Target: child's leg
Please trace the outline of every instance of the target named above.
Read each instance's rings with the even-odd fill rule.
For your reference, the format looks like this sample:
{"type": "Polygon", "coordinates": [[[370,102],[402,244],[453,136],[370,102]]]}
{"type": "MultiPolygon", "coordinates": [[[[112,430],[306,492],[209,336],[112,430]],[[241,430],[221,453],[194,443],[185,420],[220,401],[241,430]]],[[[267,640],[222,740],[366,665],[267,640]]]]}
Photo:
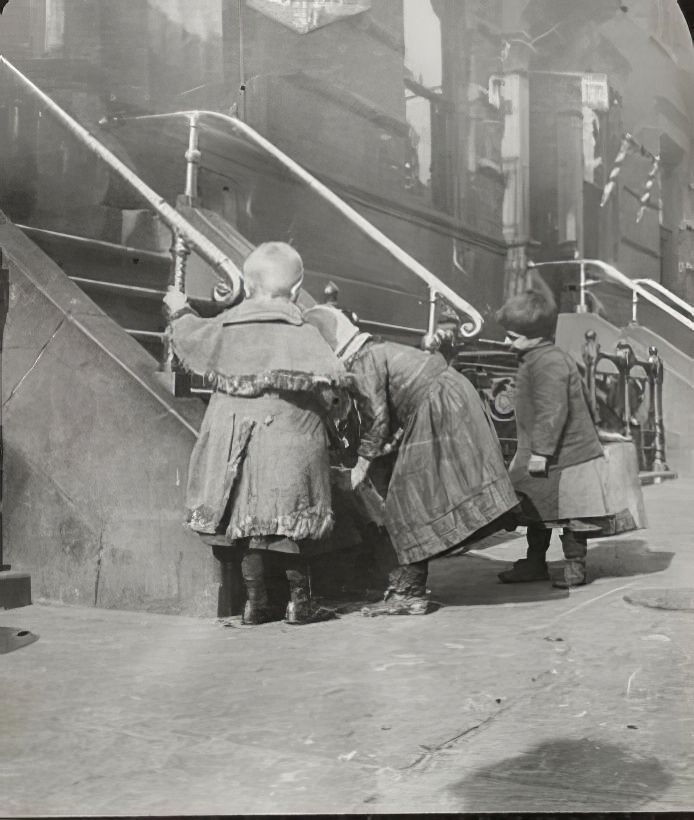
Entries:
{"type": "Polygon", "coordinates": [[[428,575],[428,560],[414,563],[407,565],[398,566],[389,573],[389,587],[392,592],[398,595],[411,597],[424,598],[426,595],[426,586],[428,575]]]}
{"type": "Polygon", "coordinates": [[[312,606],[309,574],[306,562],[300,555],[288,555],[283,555],[286,577],[289,583],[290,600],[286,610],[285,619],[289,624],[305,624],[328,620],[335,617],[334,611],[312,606]]]}
{"type": "Polygon", "coordinates": [[[426,587],[428,572],[428,560],[418,562],[406,565],[400,565],[389,572],[389,586],[383,602],[363,607],[362,614],[368,617],[383,615],[423,615],[427,613],[429,606],[426,587]]]}
{"type": "Polygon", "coordinates": [[[586,570],[587,538],[585,534],[565,528],[561,537],[564,554],[566,561],[563,571],[563,575],[553,581],[554,586],[565,589],[571,587],[582,585],[586,583],[586,570]]]}
{"type": "Polygon", "coordinates": [[[527,529],[527,549],[526,558],[516,561],[512,569],[503,571],[498,576],[503,583],[515,583],[530,582],[549,579],[546,561],[546,555],[551,539],[552,530],[538,525],[530,525],[527,529]]]}
{"type": "Polygon", "coordinates": [[[282,610],[278,611],[269,597],[266,579],[266,562],[268,558],[267,554],[261,550],[245,549],[241,563],[242,574],[246,588],[248,598],[244,611],[243,622],[247,624],[259,624],[280,619],[282,610]]]}

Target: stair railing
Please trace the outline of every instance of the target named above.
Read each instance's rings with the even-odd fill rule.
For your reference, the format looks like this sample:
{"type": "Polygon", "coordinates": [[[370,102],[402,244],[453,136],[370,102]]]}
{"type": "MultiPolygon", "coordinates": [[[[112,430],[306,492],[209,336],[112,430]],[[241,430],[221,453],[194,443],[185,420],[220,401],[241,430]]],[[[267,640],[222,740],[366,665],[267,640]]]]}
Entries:
{"type": "MultiPolygon", "coordinates": [[[[229,290],[228,299],[240,293],[242,286],[242,274],[234,262],[150,187],[96,137],[69,114],[4,57],[0,55],[0,67],[40,102],[42,108],[53,116],[72,135],[125,181],[152,209],[171,230],[173,235],[172,252],[174,263],[173,286],[180,290],[184,288],[186,258],[193,250],[219,275],[229,290]]],[[[190,149],[186,157],[188,161],[187,189],[195,186],[195,155],[190,149]]]]}
{"type": "MultiPolygon", "coordinates": [[[[654,280],[646,278],[632,280],[642,287],[654,289],[662,294],[672,303],[678,306],[689,318],[694,319],[694,307],[668,289],[660,283],[654,280]]],[[[638,301],[639,295],[635,291],[633,295],[632,321],[637,324],[638,318],[638,301]]]]}
{"type": "MultiPolygon", "coordinates": [[[[132,120],[149,120],[179,118],[187,118],[191,128],[197,128],[201,120],[215,120],[223,123],[246,138],[276,160],[340,213],[370,239],[427,285],[429,292],[428,336],[432,338],[436,328],[436,310],[439,299],[444,299],[455,309],[469,317],[471,321],[463,323],[460,328],[461,335],[466,338],[476,337],[482,329],[483,317],[476,309],[441,280],[313,175],[246,123],[233,116],[211,111],[181,111],[164,114],[143,115],[132,120]]],[[[194,160],[199,161],[199,153],[194,160]]],[[[191,134],[191,145],[194,138],[191,134]]]]}
{"type": "MultiPolygon", "coordinates": [[[[600,260],[576,258],[572,259],[532,263],[527,264],[529,269],[570,265],[580,265],[580,282],[579,286],[580,300],[577,312],[586,312],[586,294],[587,288],[601,280],[587,280],[587,267],[594,267],[600,270],[605,276],[607,280],[621,285],[631,291],[632,297],[632,322],[637,325],[637,314],[638,300],[643,299],[661,310],[670,317],[690,330],[694,331],[694,321],[681,313],[650,292],[641,284],[642,280],[632,280],[613,266],[600,260]]],[[[668,292],[668,297],[674,301],[680,298],[668,292]]],[[[691,307],[681,300],[685,307],[691,307]]],[[[649,285],[653,283],[648,279],[649,285]]]]}

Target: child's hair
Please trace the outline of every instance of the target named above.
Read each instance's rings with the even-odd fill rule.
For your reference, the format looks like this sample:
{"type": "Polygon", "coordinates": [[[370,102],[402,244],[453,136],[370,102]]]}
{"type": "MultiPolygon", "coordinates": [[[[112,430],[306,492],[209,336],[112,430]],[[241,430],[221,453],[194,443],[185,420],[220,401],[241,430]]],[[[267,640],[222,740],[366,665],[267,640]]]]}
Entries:
{"type": "Polygon", "coordinates": [[[552,293],[544,281],[536,273],[528,289],[523,293],[508,299],[496,315],[496,320],[505,329],[529,338],[553,338],[555,333],[558,312],[552,293]]]}
{"type": "Polygon", "coordinates": [[[265,296],[294,298],[303,279],[303,262],[298,252],[289,244],[282,242],[266,242],[257,246],[246,259],[243,266],[244,282],[244,289],[248,297],[265,296]]]}

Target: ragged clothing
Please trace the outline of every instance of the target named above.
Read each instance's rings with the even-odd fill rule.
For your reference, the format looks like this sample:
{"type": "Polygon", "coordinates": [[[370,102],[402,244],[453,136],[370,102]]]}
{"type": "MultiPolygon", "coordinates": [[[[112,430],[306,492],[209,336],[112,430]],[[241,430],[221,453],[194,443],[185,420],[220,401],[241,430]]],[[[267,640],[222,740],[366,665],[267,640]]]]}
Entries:
{"type": "Polygon", "coordinates": [[[226,533],[230,541],[267,536],[283,536],[297,542],[324,537],[333,526],[326,424],[328,417],[346,405],[346,389],[350,381],[343,367],[315,328],[303,323],[300,310],[286,300],[260,299],[247,301],[213,319],[200,319],[188,309],[171,318],[173,350],[184,366],[194,372],[204,374],[215,387],[190,462],[187,491],[188,524],[199,533],[226,533]]]}
{"type": "Polygon", "coordinates": [[[382,454],[384,446],[400,427],[404,430],[385,499],[385,525],[401,564],[409,564],[440,555],[464,541],[473,542],[478,532],[502,528],[502,523],[493,525],[517,505],[517,499],[505,468],[498,440],[486,415],[480,397],[467,379],[448,366],[442,357],[392,342],[367,342],[346,365],[354,377],[362,425],[359,455],[371,460],[382,454]]]}
{"type": "Polygon", "coordinates": [[[632,444],[612,445],[604,450],[587,402],[582,380],[573,359],[549,340],[539,340],[521,353],[516,388],[517,451],[508,471],[521,500],[522,523],[541,523],[547,527],[564,527],[576,531],[585,531],[594,537],[632,530],[645,525],[637,472],[636,455],[632,444]],[[529,475],[528,467],[531,454],[547,456],[549,469],[546,478],[529,475]]]}

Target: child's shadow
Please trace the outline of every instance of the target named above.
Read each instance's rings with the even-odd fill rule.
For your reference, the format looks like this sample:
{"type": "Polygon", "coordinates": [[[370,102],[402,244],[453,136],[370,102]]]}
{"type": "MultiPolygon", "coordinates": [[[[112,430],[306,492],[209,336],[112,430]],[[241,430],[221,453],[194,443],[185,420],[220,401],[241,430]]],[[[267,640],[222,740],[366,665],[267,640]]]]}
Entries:
{"type": "MultiPolygon", "coordinates": [[[[502,584],[498,578],[498,572],[511,567],[513,562],[477,554],[469,553],[431,562],[429,581],[433,599],[449,606],[496,605],[557,599],[567,597],[570,592],[552,587],[550,580],[517,584],[502,584]]],[[[601,578],[637,576],[665,571],[669,567],[674,556],[672,552],[651,551],[643,539],[603,541],[589,545],[587,564],[589,581],[601,578]]]]}
{"type": "Polygon", "coordinates": [[[567,597],[568,591],[554,588],[549,580],[528,583],[512,584],[501,583],[497,576],[500,571],[510,568],[512,563],[478,554],[469,553],[431,562],[428,584],[432,591],[432,600],[448,606],[497,605],[515,602],[532,602],[567,597]]]}
{"type": "Polygon", "coordinates": [[[675,553],[663,551],[653,551],[647,546],[647,542],[641,539],[630,539],[626,540],[606,540],[589,543],[587,565],[590,579],[617,577],[625,577],[655,573],[664,571],[669,568],[675,553]]]}

